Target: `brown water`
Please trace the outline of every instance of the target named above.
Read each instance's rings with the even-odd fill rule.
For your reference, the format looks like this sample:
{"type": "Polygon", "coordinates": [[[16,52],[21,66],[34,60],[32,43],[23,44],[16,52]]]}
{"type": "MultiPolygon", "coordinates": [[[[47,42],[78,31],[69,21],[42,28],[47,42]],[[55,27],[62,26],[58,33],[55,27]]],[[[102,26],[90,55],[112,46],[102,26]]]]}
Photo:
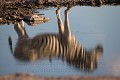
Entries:
{"type": "MultiPolygon", "coordinates": [[[[103,47],[103,53],[102,57],[98,60],[96,68],[92,71],[88,72],[83,70],[77,69],[73,66],[68,64],[68,63],[60,58],[52,58],[52,62],[47,58],[43,58],[34,62],[26,62],[17,60],[13,55],[9,47],[8,38],[10,36],[11,36],[12,42],[13,51],[14,51],[16,44],[18,40],[18,37],[14,29],[14,25],[13,24],[9,25],[5,24],[6,25],[0,25],[0,75],[5,74],[7,74],[19,72],[25,72],[23,73],[30,72],[38,75],[47,76],[55,76],[74,75],[95,75],[99,76],[106,75],[111,75],[120,76],[120,50],[120,36],[119,38],[120,30],[120,15],[119,17],[120,11],[120,7],[118,6],[103,6],[101,7],[75,7],[71,8],[70,12],[69,13],[69,17],[72,34],[74,34],[76,37],[77,41],[83,45],[86,49],[90,49],[95,47],[97,44],[101,44],[103,47]]],[[[58,26],[55,12],[56,8],[51,8],[47,10],[38,10],[39,12],[44,14],[49,17],[50,17],[50,21],[46,23],[40,24],[34,27],[30,26],[25,23],[25,28],[28,35],[31,38],[41,33],[45,33],[47,32],[54,33],[52,32],[57,33],[58,31],[58,26]]],[[[64,20],[64,12],[65,8],[61,8],[61,15],[63,22],[64,20]]]]}

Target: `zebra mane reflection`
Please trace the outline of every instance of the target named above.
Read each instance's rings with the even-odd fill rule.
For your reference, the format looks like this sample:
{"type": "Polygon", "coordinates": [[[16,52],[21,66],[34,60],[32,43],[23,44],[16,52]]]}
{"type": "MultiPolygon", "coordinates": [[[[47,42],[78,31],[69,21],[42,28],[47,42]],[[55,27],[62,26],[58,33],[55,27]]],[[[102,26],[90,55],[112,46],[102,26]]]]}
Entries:
{"type": "Polygon", "coordinates": [[[15,49],[13,53],[14,53],[14,57],[19,60],[26,61],[35,61],[40,59],[49,58],[50,62],[51,61],[53,57],[61,58],[65,60],[68,64],[74,66],[76,68],[81,70],[82,71],[92,71],[97,68],[97,63],[103,52],[103,50],[102,46],[99,45],[94,48],[90,51],[88,51],[79,43],[71,32],[69,23],[68,14],[68,13],[70,9],[71,8],[67,8],[64,12],[65,17],[64,26],[63,24],[60,15],[60,9],[59,7],[56,11],[56,13],[58,24],[58,28],[59,32],[55,34],[53,33],[40,34],[30,39],[29,38],[24,27],[24,22],[22,21],[19,22],[14,25],[15,31],[17,32],[18,36],[18,41],[17,41],[15,49]]]}

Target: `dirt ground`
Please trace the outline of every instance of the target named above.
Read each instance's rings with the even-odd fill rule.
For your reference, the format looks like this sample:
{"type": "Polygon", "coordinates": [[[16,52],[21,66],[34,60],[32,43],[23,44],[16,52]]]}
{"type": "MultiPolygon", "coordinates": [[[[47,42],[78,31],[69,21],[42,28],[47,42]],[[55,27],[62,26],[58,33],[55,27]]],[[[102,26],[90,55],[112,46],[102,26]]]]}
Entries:
{"type": "Polygon", "coordinates": [[[37,76],[30,74],[17,73],[17,74],[4,75],[0,75],[0,80],[120,80],[120,77],[110,76],[100,76],[102,77],[98,76],[100,77],[94,76],[70,76],[56,77],[49,77],[37,76]]]}

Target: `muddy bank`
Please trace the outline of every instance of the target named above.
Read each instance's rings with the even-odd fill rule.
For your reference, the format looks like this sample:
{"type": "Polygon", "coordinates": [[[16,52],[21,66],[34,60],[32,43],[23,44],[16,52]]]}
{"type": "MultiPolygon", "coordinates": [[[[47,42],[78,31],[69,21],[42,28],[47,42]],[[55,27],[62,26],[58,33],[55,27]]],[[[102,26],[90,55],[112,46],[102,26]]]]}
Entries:
{"type": "Polygon", "coordinates": [[[99,77],[91,76],[71,76],[57,77],[47,77],[35,76],[31,74],[10,74],[12,75],[8,75],[0,76],[0,80],[120,80],[120,77],[108,76],[104,77],[106,76],[101,77],[103,76],[99,77]]]}
{"type": "Polygon", "coordinates": [[[98,7],[102,5],[120,5],[120,0],[36,0],[36,3],[45,5],[46,6],[55,6],[55,7],[59,5],[62,6],[69,6],[67,5],[76,6],[76,5],[83,6],[98,6],[98,7]]]}
{"type": "MultiPolygon", "coordinates": [[[[70,6],[70,7],[75,6],[96,6],[98,7],[102,5],[112,5],[117,6],[115,5],[120,5],[120,0],[0,0],[0,13],[1,11],[0,18],[0,24],[6,24],[15,23],[16,21],[23,20],[25,21],[26,20],[26,16],[28,17],[29,15],[29,17],[35,14],[39,15],[40,17],[40,18],[44,19],[46,18],[41,17],[41,16],[40,13],[34,11],[39,8],[42,9],[44,9],[50,7],[55,7],[59,6],[63,7],[70,6]]],[[[46,21],[45,19],[44,21],[46,21]]]]}
{"type": "Polygon", "coordinates": [[[21,3],[16,3],[11,2],[7,3],[1,4],[0,11],[1,12],[0,16],[1,20],[1,24],[8,23],[9,24],[10,22],[14,22],[13,23],[17,20],[25,19],[24,18],[25,16],[33,14],[33,10],[37,7],[33,4],[21,3]]]}
{"type": "Polygon", "coordinates": [[[12,0],[10,2],[6,1],[7,2],[0,3],[0,13],[1,11],[0,18],[0,24],[6,24],[7,23],[8,24],[13,23],[13,24],[17,22],[18,21],[23,20],[29,22],[27,21],[31,21],[33,24],[35,22],[36,24],[35,20],[36,21],[38,22],[36,23],[40,23],[44,22],[42,23],[46,22],[46,19],[48,22],[48,18],[44,17],[41,17],[43,16],[34,10],[38,9],[38,7],[35,3],[31,2],[26,2],[28,1],[24,2],[18,2],[20,1],[16,2],[18,1],[12,2],[12,0]],[[39,21],[40,19],[40,22],[39,21]]]}

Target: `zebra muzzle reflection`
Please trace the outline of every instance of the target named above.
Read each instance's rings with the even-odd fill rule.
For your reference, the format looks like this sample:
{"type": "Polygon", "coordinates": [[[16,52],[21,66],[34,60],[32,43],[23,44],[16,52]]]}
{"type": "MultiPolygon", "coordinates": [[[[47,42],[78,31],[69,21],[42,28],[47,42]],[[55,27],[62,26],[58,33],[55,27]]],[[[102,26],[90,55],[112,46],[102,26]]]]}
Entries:
{"type": "Polygon", "coordinates": [[[15,31],[17,32],[18,36],[18,40],[16,44],[16,46],[13,52],[14,53],[14,57],[19,60],[26,61],[34,61],[39,60],[45,58],[49,58],[50,60],[51,61],[53,57],[55,57],[63,59],[70,65],[75,67],[76,68],[81,69],[81,71],[92,71],[97,68],[97,63],[103,52],[103,50],[102,46],[99,45],[94,48],[90,51],[88,51],[77,41],[75,37],[71,32],[69,22],[68,15],[68,11],[69,13],[70,8],[67,8],[64,12],[65,17],[64,26],[60,16],[60,9],[59,7],[56,11],[56,15],[58,24],[58,33],[50,33],[40,34],[30,39],[29,38],[27,34],[24,26],[24,22],[22,21],[19,22],[14,25],[15,31]]]}

